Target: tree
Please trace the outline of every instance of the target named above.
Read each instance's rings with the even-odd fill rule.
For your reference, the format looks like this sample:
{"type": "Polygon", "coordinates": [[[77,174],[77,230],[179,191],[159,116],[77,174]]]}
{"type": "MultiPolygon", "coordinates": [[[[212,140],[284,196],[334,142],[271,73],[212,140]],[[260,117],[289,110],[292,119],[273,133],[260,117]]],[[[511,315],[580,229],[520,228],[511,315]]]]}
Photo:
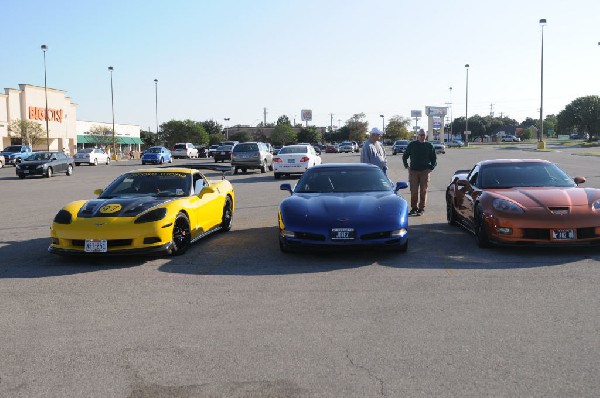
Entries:
{"type": "Polygon", "coordinates": [[[242,130],[234,132],[230,132],[229,136],[230,140],[242,142],[251,141],[252,139],[252,135],[250,132],[243,130],[242,130]]]}
{"type": "Polygon", "coordinates": [[[162,144],[159,139],[159,135],[155,133],[150,131],[146,131],[142,130],[141,132],[140,130],[140,138],[144,143],[145,146],[149,147],[154,146],[158,146],[162,144]]]}
{"type": "Polygon", "coordinates": [[[274,145],[285,145],[292,144],[297,142],[297,137],[296,133],[293,129],[290,124],[278,124],[274,129],[271,135],[271,140],[274,145]]]}
{"type": "Polygon", "coordinates": [[[160,133],[161,139],[165,142],[168,147],[172,147],[175,143],[184,142],[190,142],[199,145],[208,145],[210,140],[208,134],[204,128],[202,123],[187,119],[183,121],[172,120],[168,122],[161,124],[161,129],[160,133]]]}
{"type": "Polygon", "coordinates": [[[395,115],[389,119],[388,123],[385,130],[385,134],[386,138],[394,141],[400,139],[408,139],[412,137],[412,133],[408,129],[411,123],[411,119],[395,115]]]}
{"type": "Polygon", "coordinates": [[[285,124],[290,125],[291,127],[291,123],[288,117],[289,116],[283,115],[278,118],[276,125],[285,124]]]}
{"type": "Polygon", "coordinates": [[[361,142],[365,140],[368,129],[368,122],[363,120],[366,117],[364,113],[354,114],[351,118],[347,120],[346,125],[348,133],[348,137],[343,139],[347,139],[351,141],[356,141],[361,142]]]}
{"type": "Polygon", "coordinates": [[[113,144],[113,138],[116,140],[116,137],[113,137],[113,131],[110,127],[102,125],[95,125],[90,128],[88,138],[95,147],[102,148],[112,148],[113,144]]]}
{"type": "Polygon", "coordinates": [[[595,95],[591,96],[579,97],[566,106],[557,116],[557,130],[563,133],[568,133],[572,131],[585,132],[589,133],[590,142],[600,131],[600,97],[595,95]]]}
{"type": "Polygon", "coordinates": [[[223,133],[223,126],[213,120],[202,121],[201,123],[205,131],[210,135],[219,134],[219,133],[223,133]]]}
{"type": "Polygon", "coordinates": [[[15,119],[9,124],[8,128],[9,136],[12,138],[17,138],[21,139],[22,144],[25,145],[33,146],[41,142],[46,140],[45,133],[40,123],[34,121],[28,120],[15,119]]]}
{"type": "Polygon", "coordinates": [[[322,136],[321,131],[318,127],[314,126],[309,126],[301,129],[297,136],[297,140],[300,142],[311,143],[318,143],[322,141],[322,136]]]}

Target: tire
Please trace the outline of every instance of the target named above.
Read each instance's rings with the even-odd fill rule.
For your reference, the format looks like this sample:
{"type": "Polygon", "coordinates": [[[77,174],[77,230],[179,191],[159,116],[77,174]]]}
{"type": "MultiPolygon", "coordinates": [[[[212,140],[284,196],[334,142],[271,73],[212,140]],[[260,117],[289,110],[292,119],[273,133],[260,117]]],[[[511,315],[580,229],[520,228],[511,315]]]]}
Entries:
{"type": "Polygon", "coordinates": [[[262,173],[266,173],[267,169],[267,164],[266,160],[263,160],[263,162],[261,166],[260,171],[262,173]]]}
{"type": "Polygon", "coordinates": [[[173,163],[173,158],[169,158],[168,164],[169,163],[173,163]]]}
{"type": "Polygon", "coordinates": [[[172,240],[172,244],[171,255],[180,255],[186,252],[190,245],[191,239],[191,232],[189,220],[187,216],[181,212],[177,214],[177,215],[173,225],[172,240]]]}
{"type": "Polygon", "coordinates": [[[20,174],[17,176],[21,179],[24,179],[25,177],[25,175],[21,174],[20,174]]]}
{"type": "Polygon", "coordinates": [[[452,203],[449,202],[449,197],[447,197],[446,202],[446,209],[447,221],[448,225],[456,225],[457,223],[457,219],[456,212],[452,203]]]}
{"type": "Polygon", "coordinates": [[[98,166],[98,160],[96,157],[93,162],[94,167],[95,166],[98,166]]]}
{"type": "Polygon", "coordinates": [[[268,170],[271,171],[275,170],[274,169],[273,164],[272,164],[268,166],[268,170]]]}
{"type": "Polygon", "coordinates": [[[239,168],[235,167],[233,173],[234,175],[238,174],[239,168]]]}
{"type": "Polygon", "coordinates": [[[281,177],[281,173],[274,173],[274,178],[276,179],[280,179],[281,177]]]}
{"type": "Polygon", "coordinates": [[[144,165],[147,163],[144,161],[142,161],[141,164],[144,165]]]}
{"type": "Polygon", "coordinates": [[[48,167],[46,174],[46,178],[51,178],[53,174],[53,171],[51,167],[48,167]]]}
{"type": "Polygon", "coordinates": [[[159,164],[161,164],[161,166],[164,162],[164,159],[161,157],[159,160],[159,164]]]}
{"type": "Polygon", "coordinates": [[[241,171],[242,169],[242,173],[246,174],[247,172],[247,168],[242,168],[241,171]]]}
{"type": "Polygon", "coordinates": [[[285,242],[283,238],[279,237],[279,247],[281,252],[285,253],[289,253],[292,251],[289,246],[289,244],[285,242]]]}
{"type": "Polygon", "coordinates": [[[214,162],[217,163],[218,163],[218,161],[215,157],[214,162]]]}
{"type": "Polygon", "coordinates": [[[76,168],[77,167],[80,166],[80,163],[75,163],[76,168]]]}
{"type": "Polygon", "coordinates": [[[476,210],[476,215],[475,220],[476,224],[475,229],[475,233],[477,240],[478,246],[481,248],[490,248],[490,243],[488,235],[485,229],[485,223],[483,220],[483,215],[481,209],[478,207],[476,210]]]}
{"type": "Polygon", "coordinates": [[[73,166],[69,164],[67,167],[66,175],[69,176],[71,176],[73,173],[73,166]]]}
{"type": "Polygon", "coordinates": [[[408,246],[408,239],[404,244],[400,245],[397,249],[398,252],[402,252],[403,253],[407,252],[408,246]]]}
{"type": "Polygon", "coordinates": [[[233,205],[231,197],[227,196],[223,209],[223,212],[221,226],[221,231],[226,232],[231,230],[233,221],[233,205]]]}

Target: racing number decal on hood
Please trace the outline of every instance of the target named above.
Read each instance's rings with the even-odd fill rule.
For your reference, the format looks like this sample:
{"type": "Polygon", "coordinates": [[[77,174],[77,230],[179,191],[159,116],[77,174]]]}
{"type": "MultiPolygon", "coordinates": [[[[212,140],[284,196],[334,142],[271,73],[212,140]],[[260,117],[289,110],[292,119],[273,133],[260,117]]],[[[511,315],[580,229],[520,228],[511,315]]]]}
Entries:
{"type": "Polygon", "coordinates": [[[107,214],[115,213],[121,210],[122,208],[123,207],[119,204],[109,204],[100,208],[100,213],[107,214]]]}

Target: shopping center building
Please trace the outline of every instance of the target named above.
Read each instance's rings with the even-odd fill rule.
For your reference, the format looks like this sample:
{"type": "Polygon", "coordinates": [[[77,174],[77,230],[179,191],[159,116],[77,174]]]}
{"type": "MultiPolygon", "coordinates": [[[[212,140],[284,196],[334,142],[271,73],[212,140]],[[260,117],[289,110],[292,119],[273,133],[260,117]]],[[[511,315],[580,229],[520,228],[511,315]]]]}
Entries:
{"type": "MultiPolygon", "coordinates": [[[[25,84],[19,84],[19,89],[5,88],[5,93],[0,95],[0,149],[13,144],[22,144],[20,137],[11,136],[8,130],[10,123],[16,120],[27,120],[39,122],[44,132],[42,140],[33,145],[33,150],[46,150],[49,145],[50,150],[60,150],[73,154],[81,147],[97,146],[99,142],[107,142],[112,144],[112,135],[113,124],[104,122],[82,121],[77,120],[77,104],[62,90],[47,88],[25,84]],[[98,137],[96,131],[105,130],[104,135],[110,138],[102,140],[98,137]],[[49,142],[46,141],[46,108],[48,116],[48,132],[49,142]]],[[[141,129],[139,125],[114,124],[114,138],[118,151],[125,152],[130,150],[139,151],[141,143],[140,134],[141,129]]]]}

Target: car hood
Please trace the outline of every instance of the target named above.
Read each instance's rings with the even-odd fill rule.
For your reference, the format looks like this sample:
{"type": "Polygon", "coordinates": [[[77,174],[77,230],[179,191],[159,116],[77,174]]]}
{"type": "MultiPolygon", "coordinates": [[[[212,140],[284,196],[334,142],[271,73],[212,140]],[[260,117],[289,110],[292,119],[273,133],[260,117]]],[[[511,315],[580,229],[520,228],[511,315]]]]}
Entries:
{"type": "Polygon", "coordinates": [[[503,189],[487,190],[497,197],[509,199],[518,203],[527,208],[539,207],[578,206],[588,206],[596,199],[600,197],[600,190],[587,188],[585,189],[576,187],[568,188],[561,188],[544,187],[540,188],[523,188],[503,189]]]}
{"type": "Polygon", "coordinates": [[[79,209],[78,216],[82,218],[105,217],[134,217],[147,210],[152,208],[174,200],[173,198],[135,197],[137,198],[122,198],[100,199],[89,200],[79,209]]]}
{"type": "Polygon", "coordinates": [[[304,222],[314,225],[319,225],[323,224],[334,225],[354,224],[364,222],[371,224],[376,223],[391,224],[394,220],[398,223],[406,209],[406,202],[391,191],[387,192],[353,193],[295,194],[283,201],[280,206],[282,215],[290,221],[304,222]]]}

